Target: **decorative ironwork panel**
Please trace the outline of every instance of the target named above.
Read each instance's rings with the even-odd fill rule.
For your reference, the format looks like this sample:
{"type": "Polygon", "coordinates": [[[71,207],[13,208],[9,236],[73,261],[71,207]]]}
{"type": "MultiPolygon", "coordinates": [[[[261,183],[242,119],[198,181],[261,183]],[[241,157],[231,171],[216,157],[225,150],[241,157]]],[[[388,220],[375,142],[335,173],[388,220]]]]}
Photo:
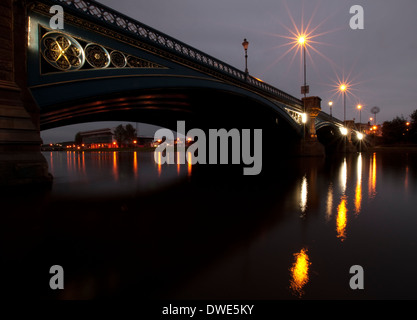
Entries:
{"type": "Polygon", "coordinates": [[[112,51],[110,55],[110,59],[113,65],[118,68],[122,68],[126,66],[127,60],[124,54],[118,51],[112,51]]]}
{"type": "Polygon", "coordinates": [[[85,47],[85,55],[86,59],[91,66],[95,68],[105,68],[109,66],[110,62],[110,56],[107,50],[103,47],[99,45],[90,43],[85,47]]]}
{"type": "MultiPolygon", "coordinates": [[[[89,69],[123,68],[138,68],[161,69],[167,69],[166,67],[156,63],[115,50],[110,49],[96,43],[89,43],[71,36],[63,32],[51,31],[46,33],[42,36],[40,49],[43,57],[50,65],[61,71],[71,71],[89,69]],[[85,61],[89,62],[86,65],[85,61]]],[[[43,68],[42,73],[48,73],[50,68],[43,68]]]]}
{"type": "Polygon", "coordinates": [[[54,67],[61,70],[65,71],[76,70],[80,69],[84,64],[85,58],[83,49],[79,42],[73,38],[67,35],[57,32],[52,31],[45,34],[42,38],[41,42],[41,46],[42,54],[45,60],[54,67]]]}
{"type": "Polygon", "coordinates": [[[297,124],[302,125],[302,113],[292,110],[288,108],[284,108],[285,110],[297,124]]]}

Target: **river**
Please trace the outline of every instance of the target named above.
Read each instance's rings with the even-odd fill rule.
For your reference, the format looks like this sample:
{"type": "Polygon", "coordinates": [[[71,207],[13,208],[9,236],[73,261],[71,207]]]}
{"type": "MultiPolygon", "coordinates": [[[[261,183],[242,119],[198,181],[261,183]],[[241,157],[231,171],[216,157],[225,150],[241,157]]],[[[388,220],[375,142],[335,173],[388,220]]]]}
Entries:
{"type": "Polygon", "coordinates": [[[243,176],[224,166],[157,165],[152,152],[43,152],[54,178],[54,185],[49,192],[35,191],[3,200],[3,268],[10,276],[3,284],[11,294],[22,294],[18,284],[26,286],[24,295],[58,299],[124,298],[129,297],[161,299],[264,299],[268,300],[307,299],[416,299],[417,228],[417,153],[368,153],[340,155],[323,159],[305,158],[282,160],[272,167],[264,168],[260,176],[243,176]],[[65,290],[51,290],[48,285],[51,275],[47,272],[52,265],[61,265],[65,271],[65,290]],[[361,284],[361,288],[352,288],[352,277],[361,284]],[[360,273],[351,270],[351,266],[360,266],[360,273]]]}

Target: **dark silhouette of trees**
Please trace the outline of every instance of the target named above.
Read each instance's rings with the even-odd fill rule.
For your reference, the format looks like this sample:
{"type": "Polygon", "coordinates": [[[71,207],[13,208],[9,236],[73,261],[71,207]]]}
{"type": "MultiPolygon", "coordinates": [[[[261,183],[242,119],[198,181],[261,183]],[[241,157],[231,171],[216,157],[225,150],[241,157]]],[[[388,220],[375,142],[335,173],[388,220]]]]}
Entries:
{"type": "Polygon", "coordinates": [[[136,135],[137,135],[136,131],[131,124],[127,124],[125,128],[125,140],[128,145],[131,146],[133,145],[133,141],[136,139],[136,135]]]}
{"type": "Polygon", "coordinates": [[[82,144],[82,137],[80,132],[78,132],[75,136],[74,140],[75,144],[80,145],[82,144]]]}
{"type": "Polygon", "coordinates": [[[133,144],[133,140],[135,140],[136,136],[136,131],[131,124],[127,124],[125,128],[123,125],[121,125],[117,126],[114,131],[114,137],[119,147],[126,146],[132,146],[133,144]]]}
{"type": "Polygon", "coordinates": [[[411,119],[409,127],[409,131],[410,141],[414,143],[417,143],[417,110],[415,110],[410,116],[411,119]]]}
{"type": "Polygon", "coordinates": [[[407,121],[403,116],[399,117],[395,117],[392,121],[385,121],[382,126],[382,132],[384,143],[389,144],[400,143],[417,142],[416,136],[417,116],[417,110],[411,114],[411,121],[407,121]]]}

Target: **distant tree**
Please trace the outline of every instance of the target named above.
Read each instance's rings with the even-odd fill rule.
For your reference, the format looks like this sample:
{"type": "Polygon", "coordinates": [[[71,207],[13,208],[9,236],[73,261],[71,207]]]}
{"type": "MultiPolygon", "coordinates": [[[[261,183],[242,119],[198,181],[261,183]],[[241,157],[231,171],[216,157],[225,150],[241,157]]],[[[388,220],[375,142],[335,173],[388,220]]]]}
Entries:
{"type": "Polygon", "coordinates": [[[114,131],[114,137],[119,147],[121,147],[124,142],[126,138],[126,131],[122,124],[116,127],[114,131]]]}
{"type": "Polygon", "coordinates": [[[82,137],[80,132],[78,132],[75,136],[74,140],[75,144],[80,145],[81,145],[83,141],[82,142],[82,137]]]}
{"type": "Polygon", "coordinates": [[[415,110],[410,116],[411,119],[409,129],[410,136],[410,140],[414,143],[417,143],[417,110],[415,110]]]}
{"type": "Polygon", "coordinates": [[[125,139],[127,144],[132,145],[134,140],[136,139],[136,131],[131,124],[127,124],[125,128],[125,139]]]}
{"type": "Polygon", "coordinates": [[[382,133],[384,140],[384,142],[389,144],[393,143],[397,143],[406,141],[408,135],[406,123],[407,121],[402,116],[401,118],[397,116],[396,118],[395,118],[391,121],[385,121],[383,124],[382,129],[382,133]]]}

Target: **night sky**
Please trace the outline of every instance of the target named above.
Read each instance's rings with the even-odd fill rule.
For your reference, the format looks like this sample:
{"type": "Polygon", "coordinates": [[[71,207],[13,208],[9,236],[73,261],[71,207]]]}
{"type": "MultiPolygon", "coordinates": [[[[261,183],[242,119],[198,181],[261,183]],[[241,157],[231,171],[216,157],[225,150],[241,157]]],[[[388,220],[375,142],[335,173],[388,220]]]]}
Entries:
{"type": "MultiPolygon", "coordinates": [[[[343,100],[337,89],[339,82],[347,81],[350,91],[347,95],[347,119],[359,118],[356,104],[362,104],[362,123],[371,117],[370,109],[374,106],[380,107],[381,111],[377,116],[378,123],[400,116],[408,117],[417,107],[417,18],[417,1],[413,0],[311,0],[307,1],[295,0],[213,0],[209,1],[195,0],[101,0],[100,2],[112,8],[194,47],[243,71],[245,67],[244,51],[241,43],[245,37],[249,41],[248,56],[248,68],[251,75],[301,99],[300,88],[303,82],[303,68],[301,51],[292,48],[292,35],[304,30],[311,33],[307,43],[307,83],[310,87],[310,95],[322,97],[322,110],[329,112],[328,101],[333,100],[333,115],[343,120],[343,100]],[[364,10],[364,29],[352,30],[348,24],[353,15],[349,12],[352,5],[361,5],[364,10]]],[[[114,126],[119,123],[95,123],[94,126],[81,125],[48,130],[41,133],[45,143],[72,140],[77,131],[114,126]]],[[[141,134],[153,134],[154,127],[140,126],[141,134]]]]}

